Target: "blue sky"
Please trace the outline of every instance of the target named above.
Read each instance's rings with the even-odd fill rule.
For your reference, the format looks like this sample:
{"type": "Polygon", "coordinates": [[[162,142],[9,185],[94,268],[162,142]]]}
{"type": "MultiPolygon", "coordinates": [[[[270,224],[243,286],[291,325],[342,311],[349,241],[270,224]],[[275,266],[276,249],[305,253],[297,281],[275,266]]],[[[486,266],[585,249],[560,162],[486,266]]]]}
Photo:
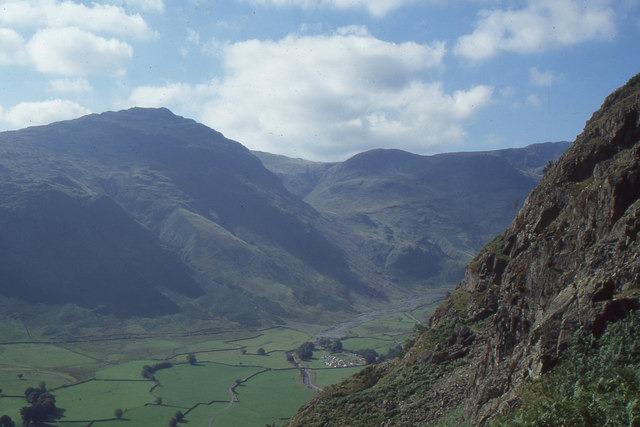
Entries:
{"type": "Polygon", "coordinates": [[[0,130],[10,130],[100,112],[137,106],[169,108],[177,114],[197,120],[254,149],[314,160],[343,160],[356,153],[375,148],[398,148],[419,154],[497,149],[547,141],[573,140],[607,95],[640,71],[640,0],[228,0],[224,1],[168,0],[0,0],[0,130]]]}

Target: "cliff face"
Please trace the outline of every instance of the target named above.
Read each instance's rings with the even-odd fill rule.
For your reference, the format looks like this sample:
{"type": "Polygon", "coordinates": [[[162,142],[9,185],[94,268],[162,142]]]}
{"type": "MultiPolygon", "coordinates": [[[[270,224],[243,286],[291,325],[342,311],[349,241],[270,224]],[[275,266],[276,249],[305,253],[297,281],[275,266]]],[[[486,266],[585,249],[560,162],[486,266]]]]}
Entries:
{"type": "MultiPolygon", "coordinates": [[[[640,77],[635,77],[629,84],[610,95],[587,124],[584,131],[533,191],[520,212],[494,247],[481,253],[470,267],[458,290],[469,294],[467,320],[472,322],[488,318],[490,325],[482,345],[484,353],[475,376],[465,413],[475,419],[491,415],[499,405],[509,401],[504,394],[515,389],[528,376],[537,377],[553,365],[575,331],[581,328],[600,335],[607,322],[621,318],[628,310],[637,307],[640,283],[639,235],[640,229],[640,122],[640,77]]],[[[432,320],[435,326],[447,317],[446,313],[432,320]]]]}
{"type": "Polygon", "coordinates": [[[292,420],[292,425],[328,422],[337,424],[361,421],[392,424],[405,423],[432,423],[444,417],[477,424],[518,403],[517,393],[526,378],[537,378],[555,364],[570,338],[579,329],[599,335],[608,322],[619,319],[638,306],[640,288],[640,74],[606,99],[600,110],[587,122],[584,132],[546,174],[509,227],[483,249],[467,268],[465,277],[456,290],[436,311],[428,328],[423,330],[403,358],[368,369],[340,385],[330,388],[304,407],[292,420]]]}

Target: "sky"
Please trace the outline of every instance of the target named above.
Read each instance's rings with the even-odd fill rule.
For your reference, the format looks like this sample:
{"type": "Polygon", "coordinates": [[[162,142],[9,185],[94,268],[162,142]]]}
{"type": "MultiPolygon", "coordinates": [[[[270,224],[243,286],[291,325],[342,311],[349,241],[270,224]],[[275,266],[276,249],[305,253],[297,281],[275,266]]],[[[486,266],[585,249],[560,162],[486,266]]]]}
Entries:
{"type": "Polygon", "coordinates": [[[316,161],[342,161],[359,152],[377,148],[396,148],[419,154],[500,149],[549,141],[574,140],[607,95],[640,71],[640,0],[100,0],[0,0],[0,132],[98,113],[139,107],[166,107],[178,115],[194,119],[253,149],[316,161]]]}

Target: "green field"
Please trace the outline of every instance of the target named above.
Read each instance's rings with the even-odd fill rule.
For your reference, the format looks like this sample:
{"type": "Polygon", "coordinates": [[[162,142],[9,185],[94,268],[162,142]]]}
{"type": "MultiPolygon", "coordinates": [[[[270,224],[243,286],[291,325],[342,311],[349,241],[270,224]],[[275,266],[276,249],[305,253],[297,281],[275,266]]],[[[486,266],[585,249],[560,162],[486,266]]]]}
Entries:
{"type": "Polygon", "coordinates": [[[300,373],[294,369],[287,370],[262,372],[240,386],[236,390],[239,402],[243,408],[248,408],[257,413],[264,414],[273,418],[281,417],[286,414],[293,414],[300,406],[313,397],[315,393],[305,388],[301,381],[300,373]]]}
{"type": "Polygon", "coordinates": [[[158,371],[156,377],[160,385],[153,393],[159,396],[169,405],[187,409],[198,403],[205,403],[213,401],[229,401],[229,395],[228,388],[234,384],[236,379],[242,379],[261,370],[259,367],[237,367],[213,364],[200,364],[196,365],[177,365],[172,368],[158,371]]]}
{"type": "Polygon", "coordinates": [[[361,370],[364,367],[353,367],[349,368],[333,368],[313,369],[316,375],[316,379],[314,383],[320,387],[326,387],[330,385],[335,384],[346,378],[351,375],[361,370]]]}
{"type": "Polygon", "coordinates": [[[148,392],[154,384],[150,381],[132,381],[96,380],[55,390],[56,402],[57,406],[65,409],[64,417],[60,421],[71,420],[83,420],[113,418],[116,407],[125,410],[141,407],[154,401],[154,397],[148,392]]]}
{"type": "MultiPolygon", "coordinates": [[[[260,366],[272,369],[282,369],[291,367],[291,365],[286,359],[285,351],[273,351],[262,356],[256,354],[242,353],[241,350],[229,350],[227,351],[219,351],[199,353],[196,354],[198,362],[210,362],[231,365],[254,366],[260,366]]],[[[181,356],[174,359],[177,361],[184,361],[185,357],[181,356]]]]}
{"type": "MultiPolygon", "coordinates": [[[[185,422],[193,426],[206,426],[210,421],[217,426],[249,426],[282,423],[315,394],[302,384],[300,372],[286,359],[286,353],[315,338],[312,331],[322,330],[317,326],[310,326],[309,330],[280,327],[260,330],[189,334],[171,333],[127,338],[123,336],[90,337],[62,343],[31,343],[22,322],[0,316],[0,372],[0,415],[7,414],[20,424],[20,408],[27,405],[22,395],[27,387],[38,387],[43,381],[56,398],[57,407],[64,409],[63,417],[52,425],[91,425],[101,427],[130,426],[134,427],[165,426],[178,410],[183,413],[185,422]],[[155,381],[141,377],[143,365],[151,366],[167,360],[173,366],[154,372],[155,381]],[[193,365],[187,363],[187,354],[195,354],[197,362],[193,365]],[[123,410],[123,419],[114,419],[115,409],[123,410]],[[257,354],[260,347],[266,351],[264,355],[257,354]]],[[[412,311],[381,316],[351,328],[343,340],[343,347],[348,350],[371,348],[383,354],[411,335],[415,321],[425,322],[433,308],[426,306],[412,311]]],[[[322,388],[334,384],[362,368],[327,368],[322,358],[328,352],[316,349],[313,359],[303,363],[308,367],[312,383],[322,388]]]]}
{"type": "Polygon", "coordinates": [[[259,348],[263,348],[266,352],[277,351],[281,351],[284,349],[291,349],[312,338],[310,334],[297,330],[285,328],[273,328],[264,330],[261,335],[248,339],[234,340],[233,343],[242,346],[250,353],[256,353],[259,348]]]}

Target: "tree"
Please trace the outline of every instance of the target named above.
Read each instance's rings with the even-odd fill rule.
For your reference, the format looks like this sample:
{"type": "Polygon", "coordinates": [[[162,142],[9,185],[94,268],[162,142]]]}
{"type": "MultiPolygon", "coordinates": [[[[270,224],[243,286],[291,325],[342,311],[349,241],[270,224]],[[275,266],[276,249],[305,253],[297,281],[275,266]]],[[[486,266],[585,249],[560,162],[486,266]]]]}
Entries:
{"type": "Polygon", "coordinates": [[[7,415],[2,415],[0,418],[0,427],[15,427],[15,424],[11,418],[7,415]]]}
{"type": "Polygon", "coordinates": [[[181,411],[177,411],[174,417],[178,422],[184,419],[184,415],[181,411]]]}
{"type": "Polygon", "coordinates": [[[328,350],[329,348],[330,353],[338,353],[343,351],[343,346],[341,341],[337,339],[335,340],[333,340],[329,346],[328,350]]]}
{"type": "Polygon", "coordinates": [[[375,350],[371,349],[361,349],[363,350],[358,350],[356,353],[365,359],[366,363],[369,364],[376,362],[379,356],[377,352],[375,350]]]}
{"type": "Polygon", "coordinates": [[[313,356],[314,344],[311,342],[306,342],[296,349],[295,353],[303,360],[308,360],[312,358],[313,356]]]}
{"type": "Polygon", "coordinates": [[[197,364],[197,360],[195,354],[191,353],[190,352],[187,356],[187,362],[191,365],[195,365],[197,364]]]}
{"type": "Polygon", "coordinates": [[[320,346],[326,349],[328,349],[332,342],[329,338],[325,337],[321,337],[320,339],[319,337],[318,343],[320,346]]]}
{"type": "Polygon", "coordinates": [[[266,354],[266,352],[264,348],[260,348],[257,350],[257,354],[262,356],[266,354]]]}
{"type": "Polygon", "coordinates": [[[152,367],[148,365],[144,365],[141,371],[141,376],[146,379],[155,380],[154,373],[154,371],[152,367]]]}
{"type": "Polygon", "coordinates": [[[22,420],[22,422],[24,426],[29,426],[32,422],[36,421],[34,419],[35,415],[35,411],[33,406],[26,406],[21,408],[20,412],[22,420]]]}
{"type": "Polygon", "coordinates": [[[28,387],[25,391],[25,400],[32,405],[30,406],[26,406],[19,410],[23,421],[23,425],[27,426],[31,424],[37,424],[55,418],[60,417],[59,411],[55,404],[55,398],[50,392],[46,391],[46,385],[42,382],[39,388],[28,387]]]}
{"type": "Polygon", "coordinates": [[[172,418],[169,422],[169,427],[176,427],[176,426],[178,422],[175,418],[172,418]]]}
{"type": "Polygon", "coordinates": [[[116,410],[115,408],[114,414],[116,418],[121,419],[123,415],[123,410],[121,408],[117,408],[116,410]]]}

